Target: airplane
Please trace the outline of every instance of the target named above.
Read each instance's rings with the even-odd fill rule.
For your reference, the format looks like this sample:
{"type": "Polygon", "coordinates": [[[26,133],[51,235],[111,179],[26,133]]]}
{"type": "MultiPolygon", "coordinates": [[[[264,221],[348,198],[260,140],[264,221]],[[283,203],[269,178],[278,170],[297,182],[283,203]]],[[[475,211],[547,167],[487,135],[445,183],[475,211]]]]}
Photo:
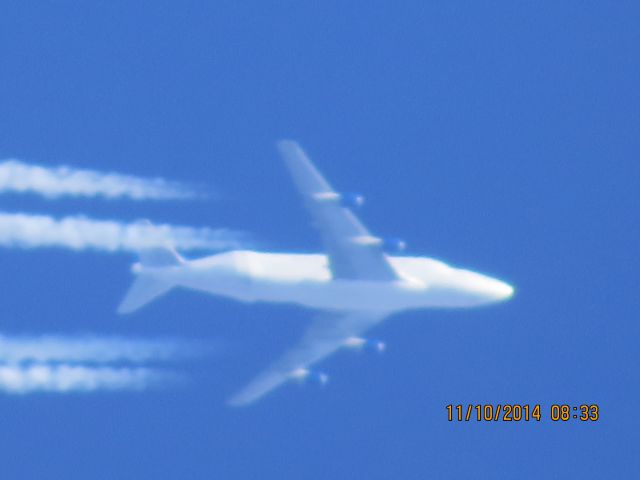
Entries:
{"type": "Polygon", "coordinates": [[[363,337],[364,333],[391,315],[404,311],[417,309],[473,307],[505,301],[513,295],[513,287],[502,281],[471,271],[453,267],[432,258],[396,255],[404,249],[405,243],[400,239],[374,237],[352,212],[363,204],[363,195],[337,192],[325,179],[297,142],[283,139],[277,146],[309,213],[321,235],[326,252],[310,254],[261,252],[246,250],[229,251],[198,259],[186,260],[170,247],[141,251],[139,261],[131,267],[136,279],[117,310],[129,314],[177,286],[248,302],[263,302],[296,304],[317,311],[316,317],[301,338],[300,342],[229,400],[229,405],[240,406],[251,404],[290,380],[327,383],[327,375],[312,368],[318,362],[342,348],[384,351],[385,343],[363,337]]]}

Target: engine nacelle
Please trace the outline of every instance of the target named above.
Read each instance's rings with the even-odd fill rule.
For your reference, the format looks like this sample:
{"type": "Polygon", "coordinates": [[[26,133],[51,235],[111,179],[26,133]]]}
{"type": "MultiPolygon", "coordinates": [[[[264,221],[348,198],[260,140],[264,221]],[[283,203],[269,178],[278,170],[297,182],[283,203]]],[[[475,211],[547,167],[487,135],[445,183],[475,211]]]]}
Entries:
{"type": "Polygon", "coordinates": [[[383,353],[386,349],[386,345],[383,341],[375,339],[369,339],[357,337],[349,337],[345,343],[345,347],[356,351],[360,351],[376,353],[383,353]]]}
{"type": "Polygon", "coordinates": [[[311,384],[316,385],[323,386],[329,381],[329,377],[326,373],[318,371],[308,369],[304,368],[300,368],[293,371],[290,375],[292,379],[304,384],[311,384]]]}
{"type": "Polygon", "coordinates": [[[382,249],[386,252],[396,253],[406,250],[406,242],[399,238],[384,238],[381,243],[382,249]]]}
{"type": "Polygon", "coordinates": [[[356,193],[348,193],[326,192],[322,192],[314,195],[315,200],[321,202],[328,202],[337,203],[346,208],[359,208],[364,204],[365,200],[363,195],[356,193]]]}
{"type": "Polygon", "coordinates": [[[348,208],[358,208],[363,206],[365,202],[365,199],[363,195],[356,193],[340,193],[340,202],[341,206],[348,208]]]}
{"type": "Polygon", "coordinates": [[[383,238],[366,235],[353,237],[350,239],[354,244],[366,246],[379,246],[386,252],[396,253],[402,251],[406,248],[406,243],[404,240],[397,238],[383,238]]]}

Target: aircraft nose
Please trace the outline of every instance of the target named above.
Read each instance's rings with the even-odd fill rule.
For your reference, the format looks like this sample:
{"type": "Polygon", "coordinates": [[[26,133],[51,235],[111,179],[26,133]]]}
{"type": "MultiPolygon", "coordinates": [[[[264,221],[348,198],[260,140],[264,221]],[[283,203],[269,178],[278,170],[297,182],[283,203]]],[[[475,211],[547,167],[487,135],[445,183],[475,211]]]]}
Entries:
{"type": "Polygon", "coordinates": [[[506,300],[512,297],[514,292],[514,288],[510,285],[508,283],[493,279],[489,279],[491,280],[486,283],[484,290],[487,297],[493,301],[499,301],[506,300]]]}
{"type": "Polygon", "coordinates": [[[499,286],[496,289],[496,294],[502,299],[507,299],[512,297],[514,293],[514,287],[504,282],[499,282],[499,286]]]}
{"type": "Polygon", "coordinates": [[[466,292],[470,305],[476,305],[489,304],[504,301],[513,296],[514,292],[514,288],[507,283],[497,279],[471,271],[459,270],[456,275],[457,287],[461,291],[466,292]]]}

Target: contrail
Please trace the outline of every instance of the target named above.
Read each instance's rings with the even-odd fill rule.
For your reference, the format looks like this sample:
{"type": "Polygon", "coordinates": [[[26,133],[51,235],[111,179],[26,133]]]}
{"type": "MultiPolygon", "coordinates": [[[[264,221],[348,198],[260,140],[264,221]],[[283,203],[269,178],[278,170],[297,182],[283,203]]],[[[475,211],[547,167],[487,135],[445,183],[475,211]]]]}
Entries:
{"type": "Polygon", "coordinates": [[[179,380],[179,376],[161,370],[142,367],[99,367],[63,364],[56,365],[44,364],[34,364],[32,365],[0,365],[0,392],[12,394],[23,394],[37,392],[91,392],[101,390],[142,390],[151,386],[159,386],[179,380]]]}
{"type": "Polygon", "coordinates": [[[162,340],[132,339],[117,337],[78,336],[74,337],[50,336],[30,337],[26,336],[18,337],[8,337],[0,334],[0,363],[49,363],[54,362],[103,364],[121,362],[131,363],[164,362],[186,359],[204,354],[208,349],[198,343],[167,339],[162,340]]]}
{"type": "Polygon", "coordinates": [[[104,390],[141,390],[152,387],[168,386],[182,381],[186,378],[179,373],[168,369],[166,365],[209,353],[213,350],[199,342],[172,339],[127,339],[120,337],[74,336],[0,336],[0,393],[15,394],[25,394],[35,392],[88,392],[104,390]]]}
{"type": "Polygon", "coordinates": [[[166,224],[154,225],[147,222],[123,223],[118,221],[98,220],[80,216],[73,216],[56,219],[50,216],[0,212],[0,246],[25,248],[60,247],[74,250],[95,249],[109,252],[124,251],[133,251],[170,245],[182,250],[201,249],[219,250],[239,247],[244,234],[225,229],[196,228],[184,226],[177,226],[166,224]]]}
{"type": "Polygon", "coordinates": [[[0,162],[0,192],[35,193],[48,198],[54,198],[64,196],[84,197],[127,198],[135,200],[158,200],[187,199],[202,196],[179,183],[167,181],[161,178],[144,178],[116,173],[109,173],[85,169],[77,169],[65,166],[49,167],[29,164],[13,159],[0,162]]]}

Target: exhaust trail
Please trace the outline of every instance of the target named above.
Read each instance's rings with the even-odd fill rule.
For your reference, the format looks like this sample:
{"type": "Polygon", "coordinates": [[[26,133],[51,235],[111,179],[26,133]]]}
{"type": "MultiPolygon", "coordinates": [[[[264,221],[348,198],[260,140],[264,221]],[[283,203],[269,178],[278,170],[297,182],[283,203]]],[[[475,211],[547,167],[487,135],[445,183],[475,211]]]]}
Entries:
{"type": "Polygon", "coordinates": [[[121,362],[126,363],[167,362],[192,358],[206,353],[210,349],[198,342],[188,342],[183,340],[169,339],[131,339],[123,337],[74,336],[70,337],[48,335],[35,337],[25,336],[8,337],[0,334],[0,362],[10,363],[49,362],[85,363],[100,364],[121,362]]]}
{"type": "Polygon", "coordinates": [[[201,343],[176,339],[131,339],[120,337],[80,336],[10,336],[0,335],[0,393],[11,394],[24,394],[40,392],[55,392],[59,393],[132,390],[136,391],[178,385],[187,378],[184,374],[169,367],[181,362],[212,353],[214,349],[201,343]]]}
{"type": "Polygon", "coordinates": [[[221,250],[240,247],[246,237],[243,233],[225,229],[198,228],[165,224],[152,224],[148,222],[125,223],[112,220],[97,220],[81,216],[71,216],[58,219],[45,215],[0,212],[0,246],[24,249],[53,247],[66,248],[73,250],[96,250],[109,252],[128,251],[139,251],[145,249],[170,246],[182,250],[202,249],[207,250],[221,250]]]}
{"type": "Polygon", "coordinates": [[[162,370],[143,367],[101,367],[63,364],[57,365],[41,364],[31,365],[0,365],[0,391],[9,394],[25,394],[37,392],[55,392],[59,393],[82,392],[136,390],[143,390],[153,386],[160,386],[167,385],[174,381],[178,381],[181,377],[162,370]]]}
{"type": "Polygon", "coordinates": [[[64,196],[77,197],[103,197],[108,199],[127,198],[133,200],[176,200],[197,198],[203,195],[180,183],[168,181],[161,178],[146,178],[111,172],[104,172],[86,169],[78,169],[66,166],[50,167],[25,163],[14,159],[9,159],[0,162],[0,193],[12,192],[17,193],[34,193],[51,199],[64,196]]]}

